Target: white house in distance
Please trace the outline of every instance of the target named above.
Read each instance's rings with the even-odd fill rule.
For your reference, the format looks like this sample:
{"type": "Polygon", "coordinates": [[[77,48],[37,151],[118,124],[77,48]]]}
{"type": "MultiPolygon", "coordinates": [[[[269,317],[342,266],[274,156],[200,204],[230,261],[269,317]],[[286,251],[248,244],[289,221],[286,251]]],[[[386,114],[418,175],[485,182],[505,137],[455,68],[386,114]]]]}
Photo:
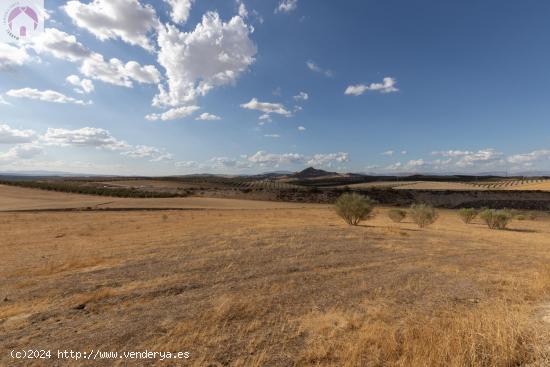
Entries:
{"type": "Polygon", "coordinates": [[[12,10],[8,16],[8,25],[10,30],[13,35],[22,39],[30,38],[34,33],[37,29],[39,24],[39,19],[37,14],[31,7],[27,6],[23,6],[21,7],[17,7],[12,10]]]}

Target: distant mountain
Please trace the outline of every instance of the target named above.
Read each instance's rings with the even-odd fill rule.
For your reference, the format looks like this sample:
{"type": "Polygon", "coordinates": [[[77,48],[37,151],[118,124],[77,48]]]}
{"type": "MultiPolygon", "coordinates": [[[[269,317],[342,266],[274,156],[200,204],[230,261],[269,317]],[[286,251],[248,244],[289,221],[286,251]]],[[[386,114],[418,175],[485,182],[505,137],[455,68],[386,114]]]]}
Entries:
{"type": "Polygon", "coordinates": [[[85,177],[102,176],[109,177],[113,175],[105,175],[85,174],[73,173],[69,172],[57,171],[44,171],[38,170],[36,171],[1,171],[0,176],[31,176],[48,177],[52,176],[63,177],[85,177]]]}
{"type": "Polygon", "coordinates": [[[337,176],[340,174],[333,172],[329,172],[324,170],[318,169],[312,168],[314,167],[309,167],[300,172],[294,174],[289,177],[293,178],[304,179],[313,178],[317,178],[329,176],[337,176]]]}

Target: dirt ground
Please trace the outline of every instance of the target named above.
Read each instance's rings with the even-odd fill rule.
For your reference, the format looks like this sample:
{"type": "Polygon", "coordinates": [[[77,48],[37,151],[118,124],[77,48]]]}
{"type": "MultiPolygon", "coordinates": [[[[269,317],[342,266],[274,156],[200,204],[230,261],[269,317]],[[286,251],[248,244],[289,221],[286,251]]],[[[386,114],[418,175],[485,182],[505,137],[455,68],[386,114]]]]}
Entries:
{"type": "Polygon", "coordinates": [[[466,226],[453,211],[440,211],[440,219],[432,226],[421,230],[407,219],[398,225],[387,218],[387,208],[377,208],[374,218],[357,227],[348,227],[327,207],[308,206],[301,208],[238,210],[18,213],[0,213],[0,365],[4,366],[186,366],[550,366],[548,310],[550,298],[550,219],[545,216],[532,220],[513,222],[507,231],[491,231],[479,221],[466,226]],[[22,348],[83,351],[151,351],[190,352],[189,359],[178,361],[102,359],[92,361],[48,360],[13,360],[8,353],[22,348]]]}

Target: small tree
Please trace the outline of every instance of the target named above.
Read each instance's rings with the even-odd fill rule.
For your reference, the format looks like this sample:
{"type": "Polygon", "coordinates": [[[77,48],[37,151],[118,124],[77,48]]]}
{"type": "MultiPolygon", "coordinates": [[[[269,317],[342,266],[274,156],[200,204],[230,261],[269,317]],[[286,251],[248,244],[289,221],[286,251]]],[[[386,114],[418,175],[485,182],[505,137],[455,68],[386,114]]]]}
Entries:
{"type": "Polygon", "coordinates": [[[349,225],[358,225],[360,221],[367,219],[373,210],[375,205],[374,200],[356,193],[344,193],[336,200],[335,207],[336,213],[346,221],[349,225]]]}
{"type": "Polygon", "coordinates": [[[437,219],[437,214],[434,208],[427,204],[412,204],[410,211],[410,216],[415,223],[421,228],[423,228],[429,225],[434,223],[437,219]]]}
{"type": "Polygon", "coordinates": [[[499,210],[487,209],[481,213],[481,217],[490,229],[504,230],[512,219],[513,215],[509,211],[503,210],[499,210]]]}
{"type": "Polygon", "coordinates": [[[478,213],[477,209],[471,208],[463,208],[459,210],[458,214],[464,223],[469,224],[477,217],[478,213]]]}
{"type": "Polygon", "coordinates": [[[393,222],[398,223],[402,222],[406,217],[407,214],[405,210],[399,209],[390,209],[388,212],[388,216],[393,222]]]}

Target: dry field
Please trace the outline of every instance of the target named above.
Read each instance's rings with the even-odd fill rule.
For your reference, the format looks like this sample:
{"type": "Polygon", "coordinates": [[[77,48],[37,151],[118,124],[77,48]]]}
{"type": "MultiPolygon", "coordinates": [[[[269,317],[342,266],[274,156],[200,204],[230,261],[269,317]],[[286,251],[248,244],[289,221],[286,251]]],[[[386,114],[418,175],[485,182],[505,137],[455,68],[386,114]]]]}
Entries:
{"type": "Polygon", "coordinates": [[[518,186],[511,188],[511,190],[533,190],[550,191],[550,180],[546,180],[546,181],[534,183],[526,184],[518,186]]]}
{"type": "Polygon", "coordinates": [[[422,231],[408,221],[398,224],[388,221],[385,208],[377,208],[375,217],[360,227],[347,227],[328,207],[312,206],[282,209],[169,211],[0,213],[0,366],[77,366],[178,365],[203,366],[546,366],[550,365],[550,309],[550,219],[546,217],[528,221],[515,221],[507,231],[490,231],[480,223],[463,224],[452,211],[442,211],[437,223],[422,231]],[[14,348],[120,351],[189,351],[190,359],[180,364],[155,361],[97,360],[93,362],[13,361],[7,353],[14,348]]]}
{"type": "Polygon", "coordinates": [[[300,208],[305,206],[304,204],[275,202],[266,202],[246,200],[239,200],[216,198],[157,198],[153,199],[104,197],[100,196],[85,195],[57,192],[0,185],[0,211],[26,210],[71,209],[137,209],[141,208],[156,209],[266,209],[289,208],[300,208]]]}
{"type": "Polygon", "coordinates": [[[488,190],[484,187],[475,187],[470,184],[466,183],[456,182],[446,182],[424,181],[414,183],[401,185],[393,188],[397,189],[418,190],[465,190],[469,191],[474,190],[488,190]]]}

